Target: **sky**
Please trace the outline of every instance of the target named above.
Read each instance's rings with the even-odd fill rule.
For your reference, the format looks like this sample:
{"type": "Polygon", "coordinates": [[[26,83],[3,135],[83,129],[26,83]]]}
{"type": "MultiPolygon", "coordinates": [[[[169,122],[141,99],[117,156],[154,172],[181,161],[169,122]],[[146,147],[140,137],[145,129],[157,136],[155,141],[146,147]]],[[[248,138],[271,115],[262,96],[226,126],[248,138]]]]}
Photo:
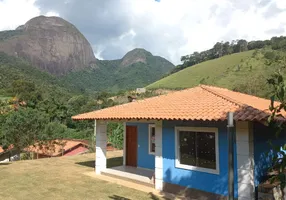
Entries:
{"type": "Polygon", "coordinates": [[[0,0],[0,30],[6,30],[13,29],[23,24],[30,19],[39,15],[54,16],[59,16],[74,24],[86,37],[91,44],[95,55],[99,59],[118,59],[122,57],[129,51],[135,48],[144,48],[149,51],[154,55],[158,55],[166,58],[175,64],[179,64],[181,56],[193,53],[195,51],[202,51],[213,47],[214,44],[219,41],[229,41],[237,39],[255,40],[264,39],[268,39],[274,36],[286,35],[286,0],[0,0]]]}

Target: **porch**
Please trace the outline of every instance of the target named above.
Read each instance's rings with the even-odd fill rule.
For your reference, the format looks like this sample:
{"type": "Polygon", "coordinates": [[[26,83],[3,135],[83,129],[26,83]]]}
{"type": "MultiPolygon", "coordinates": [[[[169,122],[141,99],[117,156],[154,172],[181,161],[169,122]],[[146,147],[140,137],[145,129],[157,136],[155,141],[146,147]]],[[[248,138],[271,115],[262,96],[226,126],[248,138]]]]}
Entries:
{"type": "Polygon", "coordinates": [[[154,187],[154,183],[155,181],[154,176],[155,170],[146,169],[142,168],[133,167],[129,166],[116,166],[118,167],[107,168],[101,172],[102,175],[109,176],[125,180],[142,184],[146,186],[153,187],[154,187]]]}
{"type": "Polygon", "coordinates": [[[100,174],[111,177],[129,181],[157,189],[158,190],[162,190],[163,183],[162,156],[162,121],[148,121],[148,123],[139,121],[141,122],[136,121],[132,122],[124,123],[124,134],[123,157],[123,165],[115,167],[108,168],[106,161],[107,128],[107,121],[96,120],[95,124],[96,136],[96,174],[100,174]],[[150,145],[151,138],[149,134],[149,127],[156,128],[156,135],[154,135],[156,144],[150,145]],[[152,146],[153,153],[149,151],[152,146]],[[152,126],[147,125],[152,123],[152,126]],[[137,125],[134,123],[139,123],[137,125]]]}

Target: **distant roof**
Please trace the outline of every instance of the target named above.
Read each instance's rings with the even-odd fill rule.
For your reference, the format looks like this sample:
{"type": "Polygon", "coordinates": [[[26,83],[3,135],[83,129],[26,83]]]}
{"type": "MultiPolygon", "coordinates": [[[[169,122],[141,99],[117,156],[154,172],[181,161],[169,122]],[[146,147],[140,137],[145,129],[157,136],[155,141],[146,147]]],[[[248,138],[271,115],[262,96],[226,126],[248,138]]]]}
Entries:
{"type": "Polygon", "coordinates": [[[205,120],[213,121],[226,120],[227,112],[234,112],[234,119],[238,121],[260,121],[264,120],[269,116],[270,112],[269,110],[270,100],[257,97],[212,86],[201,85],[196,87],[179,91],[168,93],[168,94],[137,101],[104,109],[73,116],[72,119],[77,120],[89,120],[93,119],[102,120],[176,120],[205,120]]]}
{"type": "Polygon", "coordinates": [[[78,140],[80,141],[74,140],[52,140],[47,143],[51,145],[40,145],[38,144],[32,145],[24,149],[26,151],[30,152],[34,152],[40,154],[51,156],[58,156],[62,154],[62,151],[66,152],[67,151],[79,145],[88,146],[88,143],[84,140],[78,140]]]}
{"type": "MultiPolygon", "coordinates": [[[[4,153],[5,151],[1,145],[0,148],[0,154],[4,153]]],[[[15,147],[12,145],[10,145],[6,151],[9,150],[11,150],[15,147]]]]}

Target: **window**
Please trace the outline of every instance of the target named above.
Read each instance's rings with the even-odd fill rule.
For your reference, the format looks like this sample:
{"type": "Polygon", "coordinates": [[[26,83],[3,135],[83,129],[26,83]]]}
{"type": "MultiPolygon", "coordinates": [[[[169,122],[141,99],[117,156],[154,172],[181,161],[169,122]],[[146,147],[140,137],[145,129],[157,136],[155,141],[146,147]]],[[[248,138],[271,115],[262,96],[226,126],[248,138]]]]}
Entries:
{"type": "Polygon", "coordinates": [[[181,168],[200,171],[205,172],[219,174],[219,166],[218,143],[218,133],[217,128],[209,128],[187,127],[176,127],[176,167],[181,168]]]}
{"type": "Polygon", "coordinates": [[[155,125],[149,125],[149,154],[155,154],[155,125]]]}

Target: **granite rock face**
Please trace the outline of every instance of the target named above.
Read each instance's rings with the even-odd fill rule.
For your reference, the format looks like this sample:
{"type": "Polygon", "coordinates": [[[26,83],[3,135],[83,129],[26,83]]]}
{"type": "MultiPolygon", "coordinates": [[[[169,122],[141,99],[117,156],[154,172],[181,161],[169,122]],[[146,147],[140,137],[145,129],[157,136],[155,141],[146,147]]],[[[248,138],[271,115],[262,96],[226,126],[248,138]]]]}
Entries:
{"type": "Polygon", "coordinates": [[[96,59],[90,44],[87,40],[75,26],[61,18],[57,17],[51,17],[39,16],[30,20],[25,24],[16,28],[17,33],[4,40],[0,41],[0,50],[10,55],[23,58],[31,62],[35,66],[50,73],[58,76],[66,74],[71,71],[81,70],[92,65],[96,65],[96,59]]]}

